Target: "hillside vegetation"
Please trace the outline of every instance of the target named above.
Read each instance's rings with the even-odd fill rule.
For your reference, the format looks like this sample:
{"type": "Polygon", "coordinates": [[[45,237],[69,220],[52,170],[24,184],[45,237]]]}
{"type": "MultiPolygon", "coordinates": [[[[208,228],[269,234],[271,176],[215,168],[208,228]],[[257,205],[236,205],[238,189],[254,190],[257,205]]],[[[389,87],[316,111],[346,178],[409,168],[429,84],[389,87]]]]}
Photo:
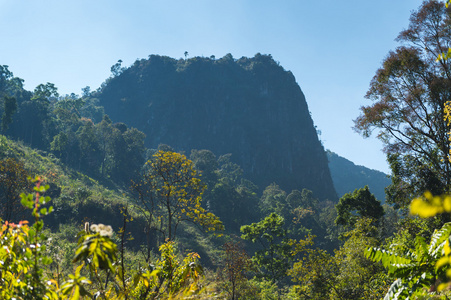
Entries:
{"type": "Polygon", "coordinates": [[[148,59],[137,60],[133,65],[127,68],[117,66],[114,76],[105,82],[94,95],[114,122],[123,122],[138,129],[146,134],[145,145],[149,148],[156,148],[160,144],[167,144],[179,151],[189,152],[193,149],[207,149],[218,155],[232,154],[230,159],[244,170],[244,176],[255,183],[261,189],[274,182],[287,191],[306,188],[314,192],[316,196],[323,200],[337,201],[337,197],[332,183],[324,149],[318,139],[307,105],[305,98],[292,73],[283,69],[270,55],[257,54],[251,58],[235,59],[229,54],[219,59],[200,57],[179,60],[159,55],[150,55],[148,59]]]}
{"type": "Polygon", "coordinates": [[[391,170],[391,183],[385,190],[385,198],[379,193],[385,182],[380,174],[360,167],[329,153],[337,190],[344,194],[337,200],[324,150],[319,141],[303,95],[293,76],[268,55],[236,59],[229,55],[219,59],[199,57],[179,60],[156,55],[137,61],[129,68],[122,67],[120,61],[111,68],[112,74],[98,90],[83,89],[83,95],[60,95],[53,83],[40,84],[32,92],[23,89],[23,80],[14,76],[6,65],[0,66],[0,299],[286,299],[449,299],[451,295],[451,165],[449,136],[451,131],[451,50],[444,52],[451,43],[451,12],[443,2],[427,0],[411,16],[409,27],[401,32],[397,40],[404,44],[390,52],[371,82],[367,97],[371,103],[362,107],[354,128],[365,137],[376,132],[383,143],[391,170]]]}

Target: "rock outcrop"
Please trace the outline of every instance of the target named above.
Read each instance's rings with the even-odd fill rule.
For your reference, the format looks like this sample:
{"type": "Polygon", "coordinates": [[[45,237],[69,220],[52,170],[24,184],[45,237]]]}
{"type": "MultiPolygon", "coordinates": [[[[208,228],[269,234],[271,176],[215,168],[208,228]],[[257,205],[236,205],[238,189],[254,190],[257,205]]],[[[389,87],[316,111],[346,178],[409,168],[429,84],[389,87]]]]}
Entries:
{"type": "Polygon", "coordinates": [[[329,171],[326,154],[318,138],[305,98],[292,73],[283,69],[270,55],[257,55],[252,58],[243,58],[236,60],[229,54],[220,59],[197,57],[185,60],[153,55],[147,59],[137,60],[131,67],[123,69],[105,82],[95,95],[113,121],[123,122],[146,133],[146,147],[155,148],[160,144],[168,144],[178,151],[185,151],[188,155],[192,149],[209,149],[217,155],[232,153],[231,160],[243,168],[245,178],[250,179],[262,189],[274,182],[287,191],[306,188],[312,190],[317,198],[333,200],[337,198],[329,171]]]}

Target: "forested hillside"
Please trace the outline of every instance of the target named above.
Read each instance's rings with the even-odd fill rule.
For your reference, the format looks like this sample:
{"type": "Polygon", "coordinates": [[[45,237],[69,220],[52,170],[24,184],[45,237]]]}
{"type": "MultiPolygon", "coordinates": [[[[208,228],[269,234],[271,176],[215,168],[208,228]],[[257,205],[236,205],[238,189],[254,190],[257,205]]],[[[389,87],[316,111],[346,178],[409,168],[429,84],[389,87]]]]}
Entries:
{"type": "Polygon", "coordinates": [[[384,203],[385,199],[385,188],[389,186],[391,182],[387,174],[379,171],[370,169],[363,166],[356,165],[352,162],[344,158],[329,150],[326,153],[329,161],[329,167],[336,191],[339,197],[343,196],[345,193],[349,193],[364,186],[368,185],[371,192],[375,195],[377,199],[384,203]]]}
{"type": "Polygon", "coordinates": [[[160,144],[167,144],[179,151],[189,152],[193,149],[208,149],[217,155],[232,154],[230,160],[242,167],[245,177],[253,181],[261,188],[274,182],[287,191],[305,188],[311,190],[322,200],[328,199],[333,201],[337,199],[328,168],[326,155],[322,146],[318,139],[304,96],[291,72],[285,70],[269,55],[258,54],[254,57],[235,59],[229,54],[220,59],[199,57],[178,60],[164,56],[150,55],[148,59],[137,60],[131,67],[125,69],[116,64],[114,71],[115,76],[108,80],[97,93],[93,94],[114,122],[123,122],[146,133],[145,145],[150,148],[155,148],[160,144]]]}

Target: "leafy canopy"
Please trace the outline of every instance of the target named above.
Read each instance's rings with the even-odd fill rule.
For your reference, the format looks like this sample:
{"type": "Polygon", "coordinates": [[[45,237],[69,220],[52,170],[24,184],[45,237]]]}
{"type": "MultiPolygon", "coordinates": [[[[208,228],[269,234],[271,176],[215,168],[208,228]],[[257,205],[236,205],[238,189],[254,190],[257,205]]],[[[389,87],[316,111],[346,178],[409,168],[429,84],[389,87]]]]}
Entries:
{"type": "Polygon", "coordinates": [[[203,228],[207,231],[214,231],[223,230],[223,226],[219,218],[202,207],[202,195],[206,186],[201,181],[195,169],[191,160],[187,159],[185,155],[171,151],[162,151],[160,150],[153,155],[152,159],[146,162],[145,166],[145,170],[140,181],[134,184],[132,188],[137,192],[139,199],[143,205],[144,209],[148,215],[148,222],[150,227],[162,233],[165,239],[173,240],[175,238],[178,226],[181,222],[191,222],[203,228]]]}
{"type": "Polygon", "coordinates": [[[379,219],[384,215],[384,211],[382,205],[369,190],[368,186],[364,186],[366,187],[360,189],[356,189],[354,192],[345,194],[342,198],[340,198],[339,202],[336,206],[337,212],[337,217],[334,222],[339,225],[353,226],[356,222],[358,218],[365,217],[371,218],[375,220],[379,219]]]}

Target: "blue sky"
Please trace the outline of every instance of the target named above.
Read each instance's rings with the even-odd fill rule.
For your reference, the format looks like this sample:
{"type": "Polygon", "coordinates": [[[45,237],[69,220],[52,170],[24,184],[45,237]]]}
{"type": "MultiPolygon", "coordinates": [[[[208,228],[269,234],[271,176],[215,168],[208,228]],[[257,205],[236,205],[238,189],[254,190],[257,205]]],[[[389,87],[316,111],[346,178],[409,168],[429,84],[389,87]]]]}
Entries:
{"type": "Polygon", "coordinates": [[[180,58],[188,50],[189,57],[214,55],[219,58],[230,52],[236,59],[243,56],[251,57],[258,52],[271,55],[287,70],[291,70],[304,93],[315,124],[321,132],[321,138],[325,147],[361,165],[387,172],[388,168],[381,143],[374,138],[364,139],[352,130],[353,121],[359,114],[359,107],[370,103],[364,97],[371,79],[387,54],[399,45],[394,40],[400,31],[408,26],[408,21],[411,11],[418,8],[422,0],[383,0],[373,1],[351,0],[336,1],[286,0],[231,0],[227,1],[205,0],[182,1],[162,0],[97,0],[93,1],[81,0],[68,1],[54,0],[0,0],[0,64],[7,65],[14,75],[24,79],[26,88],[31,90],[40,83],[52,82],[58,87],[60,94],[81,93],[81,88],[88,86],[95,90],[110,74],[110,67],[119,59],[123,59],[123,66],[130,66],[136,59],[147,58],[151,53],[180,58]]]}

